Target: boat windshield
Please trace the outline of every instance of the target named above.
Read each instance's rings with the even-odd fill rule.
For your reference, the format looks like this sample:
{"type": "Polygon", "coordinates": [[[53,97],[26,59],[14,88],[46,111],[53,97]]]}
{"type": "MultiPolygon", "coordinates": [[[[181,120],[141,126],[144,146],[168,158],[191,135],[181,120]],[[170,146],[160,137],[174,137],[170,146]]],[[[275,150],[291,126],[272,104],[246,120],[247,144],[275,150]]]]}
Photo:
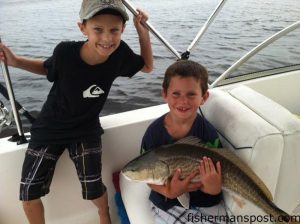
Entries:
{"type": "Polygon", "coordinates": [[[253,79],[259,77],[267,76],[271,75],[275,75],[279,73],[291,71],[300,69],[300,38],[299,40],[300,32],[300,27],[298,24],[297,28],[276,40],[268,45],[264,48],[260,49],[258,48],[256,53],[252,55],[249,51],[248,55],[249,57],[245,61],[241,59],[240,63],[238,62],[222,74],[223,78],[222,78],[211,85],[218,86],[245,80],[253,79]]]}

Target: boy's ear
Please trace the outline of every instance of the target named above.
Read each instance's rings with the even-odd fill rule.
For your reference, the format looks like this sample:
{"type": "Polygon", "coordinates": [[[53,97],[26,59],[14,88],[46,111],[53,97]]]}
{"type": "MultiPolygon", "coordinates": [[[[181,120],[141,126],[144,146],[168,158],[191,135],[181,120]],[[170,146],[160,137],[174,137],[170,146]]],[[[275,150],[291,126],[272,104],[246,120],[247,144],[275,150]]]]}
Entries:
{"type": "Polygon", "coordinates": [[[126,27],[126,24],[124,22],[122,29],[121,33],[122,32],[123,33],[126,27]]]}
{"type": "Polygon", "coordinates": [[[82,34],[86,36],[85,27],[85,25],[83,23],[79,22],[77,24],[79,28],[82,33],[82,34]]]}
{"type": "Polygon", "coordinates": [[[167,97],[166,93],[163,88],[161,91],[161,94],[165,101],[166,101],[166,97],[167,97]]]}
{"type": "Polygon", "coordinates": [[[202,99],[203,97],[201,104],[199,105],[203,105],[209,97],[209,91],[208,90],[203,94],[202,99]]]}

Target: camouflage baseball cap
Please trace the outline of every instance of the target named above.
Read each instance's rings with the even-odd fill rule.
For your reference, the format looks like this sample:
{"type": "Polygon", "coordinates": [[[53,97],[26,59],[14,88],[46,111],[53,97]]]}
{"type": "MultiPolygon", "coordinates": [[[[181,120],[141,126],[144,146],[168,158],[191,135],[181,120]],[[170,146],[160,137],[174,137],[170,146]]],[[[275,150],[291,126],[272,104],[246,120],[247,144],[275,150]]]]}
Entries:
{"type": "Polygon", "coordinates": [[[112,9],[118,11],[125,21],[127,21],[129,18],[124,6],[121,0],[83,0],[79,14],[81,21],[89,19],[93,17],[94,15],[102,10],[107,9],[112,9]]]}

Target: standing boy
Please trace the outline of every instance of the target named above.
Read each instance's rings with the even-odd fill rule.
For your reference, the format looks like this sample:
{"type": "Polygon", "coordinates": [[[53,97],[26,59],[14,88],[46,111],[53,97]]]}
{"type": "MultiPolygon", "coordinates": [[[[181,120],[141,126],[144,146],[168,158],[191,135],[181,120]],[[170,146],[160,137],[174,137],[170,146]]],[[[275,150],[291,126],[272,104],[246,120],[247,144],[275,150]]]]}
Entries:
{"type": "MultiPolygon", "coordinates": [[[[169,107],[170,111],[153,122],[148,128],[142,140],[142,152],[156,148],[162,145],[172,144],[181,139],[188,136],[195,136],[201,139],[205,142],[210,142],[216,145],[218,141],[218,136],[214,127],[202,116],[198,113],[198,109],[205,103],[209,96],[208,87],[208,74],[205,68],[201,65],[192,61],[178,61],[167,68],[164,78],[162,95],[169,107]]],[[[162,224],[197,223],[224,223],[217,218],[225,217],[227,213],[222,197],[221,186],[221,166],[219,161],[215,166],[210,158],[204,157],[199,163],[199,170],[201,177],[201,182],[195,183],[191,180],[198,174],[194,172],[182,181],[180,168],[177,170],[170,183],[170,186],[149,184],[152,190],[149,198],[151,202],[152,210],[156,223],[162,224]],[[185,209],[176,198],[185,193],[190,193],[190,209],[185,209]]]]}
{"type": "Polygon", "coordinates": [[[16,56],[6,45],[0,44],[0,60],[4,61],[9,65],[42,75],[46,75],[48,80],[54,83],[37,119],[31,129],[31,137],[23,165],[20,189],[20,198],[23,202],[23,207],[30,224],[45,224],[44,208],[40,198],[48,193],[57,160],[67,147],[70,156],[76,167],[79,179],[81,183],[83,198],[93,202],[97,206],[101,224],[111,224],[106,188],[102,182],[101,171],[101,141],[100,137],[103,132],[99,120],[99,114],[106,100],[113,82],[118,76],[131,77],[140,70],[149,73],[153,68],[153,60],[149,32],[142,24],[149,18],[141,11],[134,19],[134,23],[139,36],[141,56],[134,53],[121,38],[128,16],[123,5],[120,0],[83,0],[80,12],[81,22],[77,23],[81,32],[87,37],[87,41],[76,41],[62,42],[56,46],[52,56],[45,61],[28,59],[16,56]]]}

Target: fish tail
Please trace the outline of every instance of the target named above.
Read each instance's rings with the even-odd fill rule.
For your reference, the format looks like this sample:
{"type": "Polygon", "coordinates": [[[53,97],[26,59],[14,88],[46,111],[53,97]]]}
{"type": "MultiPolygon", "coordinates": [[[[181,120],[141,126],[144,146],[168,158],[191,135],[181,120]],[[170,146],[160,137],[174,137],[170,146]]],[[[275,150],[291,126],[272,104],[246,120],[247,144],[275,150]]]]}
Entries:
{"type": "Polygon", "coordinates": [[[284,217],[286,218],[285,221],[282,221],[282,219],[277,222],[279,224],[279,223],[283,224],[281,223],[294,224],[300,224],[300,216],[295,216],[291,215],[291,216],[284,217]]]}
{"type": "Polygon", "coordinates": [[[285,212],[281,210],[279,214],[278,212],[277,214],[272,216],[277,224],[300,224],[300,216],[294,215],[290,215],[285,212]]]}
{"type": "Polygon", "coordinates": [[[268,203],[270,207],[267,210],[270,212],[266,212],[270,214],[270,221],[277,224],[292,224],[290,223],[289,223],[291,219],[290,218],[291,216],[287,213],[281,209],[276,206],[272,201],[269,201],[268,203]]]}

